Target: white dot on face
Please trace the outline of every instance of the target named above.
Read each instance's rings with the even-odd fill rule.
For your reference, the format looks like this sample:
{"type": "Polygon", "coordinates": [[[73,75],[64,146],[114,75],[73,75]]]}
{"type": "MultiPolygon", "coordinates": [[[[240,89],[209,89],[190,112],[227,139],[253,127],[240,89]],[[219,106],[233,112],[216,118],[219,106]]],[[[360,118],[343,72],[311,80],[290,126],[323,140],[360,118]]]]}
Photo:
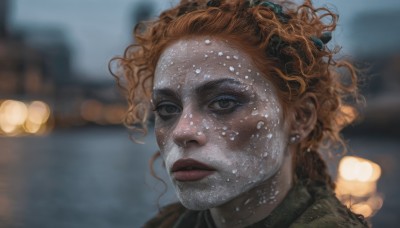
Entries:
{"type": "Polygon", "coordinates": [[[264,126],[264,122],[263,121],[259,121],[257,124],[257,129],[261,129],[262,126],[264,126]]]}
{"type": "Polygon", "coordinates": [[[195,72],[197,74],[198,74],[202,71],[200,69],[196,69],[195,72]]]}
{"type": "Polygon", "coordinates": [[[209,39],[206,39],[205,41],[205,45],[206,43],[207,45],[212,43],[211,42],[209,39]]]}
{"type": "Polygon", "coordinates": [[[223,52],[218,52],[218,56],[223,56],[223,52]]]}
{"type": "Polygon", "coordinates": [[[231,72],[235,72],[233,71],[235,70],[234,67],[230,66],[229,69],[231,72]]]}
{"type": "Polygon", "coordinates": [[[230,56],[226,56],[226,60],[227,58],[228,60],[232,58],[230,56]]]}
{"type": "Polygon", "coordinates": [[[232,57],[236,60],[240,59],[239,58],[239,57],[235,55],[232,57]]]}

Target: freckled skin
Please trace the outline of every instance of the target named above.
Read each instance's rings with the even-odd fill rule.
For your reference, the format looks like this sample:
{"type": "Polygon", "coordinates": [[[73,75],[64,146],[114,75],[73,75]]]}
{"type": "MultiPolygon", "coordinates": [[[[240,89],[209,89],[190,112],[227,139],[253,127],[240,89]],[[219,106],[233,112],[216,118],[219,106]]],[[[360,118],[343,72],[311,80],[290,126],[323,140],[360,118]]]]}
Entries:
{"type": "MultiPolygon", "coordinates": [[[[153,93],[153,102],[157,112],[155,126],[157,141],[169,175],[176,189],[178,197],[184,206],[190,209],[197,210],[216,208],[242,196],[258,186],[264,185],[273,179],[287,159],[288,125],[283,119],[282,109],[273,86],[260,72],[247,54],[225,41],[212,37],[197,37],[175,42],[165,49],[160,58],[156,68],[154,82],[154,91],[168,90],[174,94],[173,96],[157,93],[153,93]],[[183,158],[191,158],[213,167],[216,171],[211,175],[198,181],[188,182],[178,182],[169,171],[176,161],[183,158]],[[202,85],[224,79],[233,79],[223,83],[213,90],[198,91],[202,85]],[[234,108],[219,110],[227,101],[226,97],[234,99],[229,104],[236,104],[234,108]],[[165,120],[165,112],[169,114],[165,120]]],[[[279,186],[273,185],[274,194],[279,186]]],[[[272,195],[270,191],[265,194],[272,195]]]]}

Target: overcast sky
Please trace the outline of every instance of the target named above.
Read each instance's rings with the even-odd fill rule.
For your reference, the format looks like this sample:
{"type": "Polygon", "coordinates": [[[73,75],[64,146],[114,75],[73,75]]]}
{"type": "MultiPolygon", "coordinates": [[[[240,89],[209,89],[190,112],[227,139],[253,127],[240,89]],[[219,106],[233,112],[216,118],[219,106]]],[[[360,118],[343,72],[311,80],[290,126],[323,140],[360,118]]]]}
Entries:
{"type": "MultiPolygon", "coordinates": [[[[73,70],[86,75],[88,80],[111,80],[111,76],[108,73],[107,64],[110,58],[116,55],[120,55],[131,40],[132,12],[135,6],[141,0],[11,0],[12,5],[11,22],[13,27],[54,27],[61,28],[67,36],[68,41],[72,48],[73,58],[73,70]]],[[[400,9],[400,0],[332,0],[330,1],[314,1],[320,4],[327,5],[331,8],[336,8],[340,15],[340,24],[333,40],[334,43],[340,43],[343,48],[344,53],[351,55],[352,50],[351,45],[351,31],[348,26],[357,14],[369,11],[382,11],[394,9],[400,9]]],[[[154,2],[155,8],[159,12],[164,8],[173,5],[176,0],[144,0],[147,2],[154,2]]]]}

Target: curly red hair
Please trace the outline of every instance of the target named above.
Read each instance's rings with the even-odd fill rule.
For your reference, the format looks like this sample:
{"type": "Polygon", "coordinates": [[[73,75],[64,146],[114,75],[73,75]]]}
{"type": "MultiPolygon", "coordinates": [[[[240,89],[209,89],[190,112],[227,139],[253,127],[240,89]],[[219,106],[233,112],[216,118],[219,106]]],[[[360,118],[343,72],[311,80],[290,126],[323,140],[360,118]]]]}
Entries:
{"type": "Polygon", "coordinates": [[[316,108],[317,122],[310,134],[299,145],[299,152],[294,156],[295,172],[297,178],[317,180],[334,186],[332,181],[326,170],[326,165],[316,150],[323,145],[345,145],[339,133],[344,126],[349,123],[347,115],[343,110],[344,101],[350,97],[357,97],[357,77],[356,72],[351,64],[345,61],[336,61],[332,58],[337,52],[337,48],[332,49],[318,46],[314,38],[335,30],[338,16],[326,8],[314,8],[311,2],[306,0],[303,4],[299,5],[289,1],[279,2],[284,14],[280,15],[269,7],[259,5],[251,6],[249,0],[225,0],[215,1],[209,7],[206,0],[182,0],[177,6],[163,12],[157,20],[141,23],[136,26],[134,33],[135,43],[128,47],[122,57],[113,58],[119,65],[119,72],[112,72],[117,79],[119,85],[125,89],[129,106],[125,120],[125,124],[138,130],[147,131],[147,121],[151,110],[150,105],[154,72],[159,57],[165,48],[174,41],[190,36],[211,35],[227,39],[249,54],[256,65],[273,83],[278,89],[278,94],[284,107],[289,107],[294,104],[307,94],[312,94],[316,99],[316,108]],[[346,68],[348,73],[343,73],[339,68],[346,68]]]}

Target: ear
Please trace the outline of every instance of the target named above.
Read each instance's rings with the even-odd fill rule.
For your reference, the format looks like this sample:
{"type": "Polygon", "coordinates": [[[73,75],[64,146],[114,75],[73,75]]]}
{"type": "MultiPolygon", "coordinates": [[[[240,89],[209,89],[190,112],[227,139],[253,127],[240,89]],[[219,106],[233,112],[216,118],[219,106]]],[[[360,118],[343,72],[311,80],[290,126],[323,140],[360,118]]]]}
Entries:
{"type": "Polygon", "coordinates": [[[292,117],[290,133],[291,136],[296,136],[297,140],[295,141],[297,142],[301,141],[308,136],[313,129],[317,121],[317,100],[314,94],[305,94],[302,98],[297,101],[294,106],[292,112],[293,113],[292,117]]]}

